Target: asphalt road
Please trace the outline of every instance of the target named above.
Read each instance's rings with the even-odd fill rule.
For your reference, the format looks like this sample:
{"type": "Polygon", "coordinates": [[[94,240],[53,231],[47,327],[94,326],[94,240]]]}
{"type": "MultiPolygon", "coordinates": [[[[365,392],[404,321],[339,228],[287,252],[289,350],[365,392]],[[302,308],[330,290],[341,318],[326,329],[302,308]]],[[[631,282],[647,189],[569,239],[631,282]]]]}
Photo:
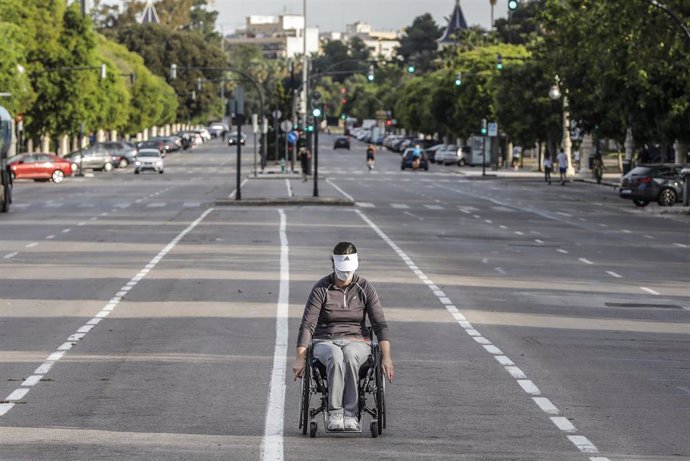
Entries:
{"type": "MultiPolygon", "coordinates": [[[[352,151],[331,151],[332,138],[323,135],[319,163],[322,195],[348,195],[358,206],[214,207],[214,202],[235,190],[235,152],[217,142],[166,158],[166,173],[134,175],[131,169],[67,179],[60,184],[17,181],[11,213],[0,216],[0,448],[0,460],[152,460],[337,459],[586,460],[690,460],[690,240],[688,216],[657,216],[619,199],[613,190],[586,184],[547,185],[538,180],[478,179],[463,174],[474,170],[432,165],[429,172],[400,171],[398,154],[380,151],[374,172],[366,171],[364,146],[354,142],[352,151]],[[299,387],[290,376],[298,323],[311,285],[330,270],[328,258],[334,243],[353,240],[360,252],[360,274],[377,286],[391,329],[396,378],[386,389],[388,426],[382,437],[324,434],[322,421],[317,439],[305,438],[298,429],[299,387]]],[[[283,188],[286,194],[310,196],[312,183],[261,180],[248,183],[242,197],[259,197],[283,188]]],[[[243,158],[243,173],[251,172],[252,145],[243,158]]]]}

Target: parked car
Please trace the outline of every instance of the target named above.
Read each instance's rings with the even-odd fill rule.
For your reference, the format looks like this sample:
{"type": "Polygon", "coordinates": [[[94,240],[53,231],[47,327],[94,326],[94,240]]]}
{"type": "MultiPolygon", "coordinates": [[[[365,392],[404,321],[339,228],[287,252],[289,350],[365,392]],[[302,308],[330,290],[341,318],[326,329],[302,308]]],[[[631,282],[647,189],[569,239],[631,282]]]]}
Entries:
{"type": "Polygon", "coordinates": [[[89,169],[107,171],[111,171],[114,167],[114,163],[112,155],[101,145],[96,144],[84,150],[73,152],[64,156],[64,159],[69,161],[72,165],[72,169],[76,171],[80,169],[89,169]]]}
{"type": "Polygon", "coordinates": [[[13,179],[33,179],[37,181],[46,181],[51,180],[55,183],[59,183],[63,181],[65,176],[71,176],[73,172],[72,165],[69,161],[49,153],[28,153],[15,156],[8,160],[8,167],[13,179]]]}
{"type": "Polygon", "coordinates": [[[683,170],[687,170],[688,166],[668,164],[648,164],[641,166],[635,167],[622,178],[619,194],[620,198],[631,199],[636,206],[643,207],[653,201],[662,206],[672,206],[677,202],[682,201],[683,187],[683,170]]]}
{"type": "Polygon", "coordinates": [[[140,149],[135,164],[134,173],[138,174],[143,171],[148,170],[152,170],[160,174],[164,174],[164,161],[161,152],[154,148],[152,149],[140,149]]]}
{"type": "Polygon", "coordinates": [[[430,147],[426,149],[427,156],[430,163],[434,163],[436,154],[440,149],[442,149],[447,145],[443,144],[437,144],[435,145],[430,147]]]}
{"type": "Polygon", "coordinates": [[[218,122],[217,123],[213,123],[209,125],[208,130],[212,138],[220,137],[221,136],[223,132],[227,132],[228,131],[228,127],[224,123],[218,122]]]}
{"type": "Polygon", "coordinates": [[[113,165],[119,168],[124,168],[134,162],[137,152],[137,148],[131,143],[117,141],[119,142],[112,142],[96,143],[93,147],[100,146],[111,154],[113,161],[113,165]]]}
{"type": "Polygon", "coordinates": [[[157,149],[160,153],[165,153],[165,144],[162,140],[158,139],[148,139],[150,140],[139,142],[137,145],[137,149],[140,151],[146,149],[157,149]]]}
{"type": "MultiPolygon", "coordinates": [[[[413,158],[413,148],[409,148],[402,154],[401,165],[401,170],[405,170],[407,168],[412,168],[413,158]]],[[[421,152],[421,158],[419,168],[423,170],[428,171],[429,167],[428,157],[423,149],[421,152]]]]}
{"type": "Polygon", "coordinates": [[[162,152],[167,154],[168,153],[176,151],[180,149],[181,145],[180,141],[178,137],[174,137],[158,136],[160,137],[151,138],[151,141],[159,141],[162,145],[162,152]]]}
{"type": "MultiPolygon", "coordinates": [[[[236,130],[228,135],[227,141],[228,145],[237,145],[238,134],[236,130]]],[[[243,133],[241,133],[240,141],[241,145],[245,145],[246,141],[246,135],[243,133]]]]}
{"type": "Polygon", "coordinates": [[[350,150],[350,142],[348,138],[346,137],[337,137],[334,142],[334,146],[333,149],[344,148],[350,150]]]}
{"type": "Polygon", "coordinates": [[[446,165],[452,165],[465,166],[469,153],[468,147],[459,147],[456,145],[446,145],[445,147],[440,149],[436,152],[435,159],[436,163],[446,165]]]}

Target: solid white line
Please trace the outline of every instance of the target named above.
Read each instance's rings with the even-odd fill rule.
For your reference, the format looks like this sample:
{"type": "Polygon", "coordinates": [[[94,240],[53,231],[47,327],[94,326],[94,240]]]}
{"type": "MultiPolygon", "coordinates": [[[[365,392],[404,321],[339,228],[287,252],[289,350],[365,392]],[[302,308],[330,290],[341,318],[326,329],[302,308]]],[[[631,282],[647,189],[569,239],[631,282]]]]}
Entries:
{"type": "Polygon", "coordinates": [[[566,437],[583,453],[598,453],[598,450],[586,437],[577,435],[571,435],[566,437]]]}
{"type": "Polygon", "coordinates": [[[294,196],[293,192],[289,179],[285,179],[285,181],[288,193],[288,197],[290,197],[290,198],[294,196]]]}
{"type": "Polygon", "coordinates": [[[335,184],[329,179],[326,179],[326,182],[336,189],[339,193],[349,200],[353,202],[355,202],[354,198],[350,195],[347,193],[341,188],[335,184]]]}
{"type": "Polygon", "coordinates": [[[607,274],[615,278],[624,278],[621,275],[615,272],[611,271],[606,271],[607,274]]]}
{"type": "Polygon", "coordinates": [[[577,430],[575,426],[566,418],[562,416],[555,416],[550,418],[553,423],[561,430],[565,432],[576,432],[577,430]]]}
{"type": "Polygon", "coordinates": [[[656,291],[646,287],[640,287],[640,289],[649,293],[653,295],[660,295],[660,293],[656,292],[656,291]]]}
{"type": "Polygon", "coordinates": [[[543,397],[533,397],[533,399],[538,406],[547,414],[558,415],[560,412],[558,408],[547,398],[543,397]]]}
{"type": "Polygon", "coordinates": [[[13,253],[6,254],[4,257],[4,259],[10,259],[19,254],[18,252],[11,252],[13,253]]]}
{"type": "Polygon", "coordinates": [[[595,264],[593,262],[585,258],[579,258],[579,262],[580,261],[585,264],[591,265],[595,264]]]}
{"type": "Polygon", "coordinates": [[[281,243],[280,272],[280,283],[276,317],[276,342],[275,346],[269,398],[266,415],[265,432],[262,447],[262,460],[280,461],[284,459],[283,437],[287,349],[288,332],[289,278],[289,245],[286,232],[286,216],[284,210],[279,209],[280,217],[280,239],[281,243]]]}

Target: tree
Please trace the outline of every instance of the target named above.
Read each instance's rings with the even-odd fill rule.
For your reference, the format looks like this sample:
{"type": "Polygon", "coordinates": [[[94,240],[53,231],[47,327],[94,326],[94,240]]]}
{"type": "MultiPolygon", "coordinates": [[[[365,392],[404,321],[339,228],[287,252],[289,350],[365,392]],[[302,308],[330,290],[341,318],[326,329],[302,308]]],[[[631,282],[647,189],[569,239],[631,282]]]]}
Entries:
{"type": "Polygon", "coordinates": [[[416,17],[411,25],[405,28],[405,34],[400,41],[400,45],[397,50],[397,54],[405,63],[412,64],[421,72],[426,72],[434,69],[434,62],[438,55],[438,46],[437,41],[441,36],[443,32],[441,28],[437,25],[430,14],[426,14],[416,17]]]}

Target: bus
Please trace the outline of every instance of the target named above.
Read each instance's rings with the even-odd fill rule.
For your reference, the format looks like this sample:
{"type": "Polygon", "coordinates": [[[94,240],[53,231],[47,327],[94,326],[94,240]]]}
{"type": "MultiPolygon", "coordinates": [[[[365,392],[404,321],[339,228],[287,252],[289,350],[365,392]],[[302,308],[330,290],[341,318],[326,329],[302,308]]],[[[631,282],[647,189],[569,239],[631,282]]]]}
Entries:
{"type": "Polygon", "coordinates": [[[8,212],[10,208],[12,187],[11,176],[9,173],[7,165],[7,156],[12,144],[12,137],[13,133],[12,126],[12,118],[10,114],[4,107],[0,106],[0,213],[8,212]]]}

